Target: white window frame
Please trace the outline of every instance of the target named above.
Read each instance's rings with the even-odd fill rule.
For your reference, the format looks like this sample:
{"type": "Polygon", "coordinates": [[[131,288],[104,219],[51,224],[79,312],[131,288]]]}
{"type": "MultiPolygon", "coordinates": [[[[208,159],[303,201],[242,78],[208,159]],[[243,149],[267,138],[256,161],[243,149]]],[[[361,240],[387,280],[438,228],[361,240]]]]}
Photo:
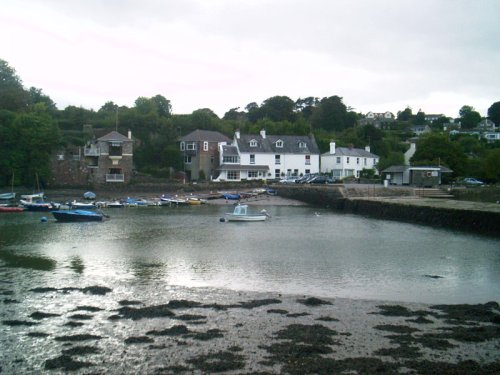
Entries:
{"type": "Polygon", "coordinates": [[[275,157],[275,165],[281,165],[281,156],[280,154],[276,154],[275,157]]]}
{"type": "Polygon", "coordinates": [[[305,165],[311,165],[311,155],[307,154],[309,155],[305,155],[305,165]]]}
{"type": "Polygon", "coordinates": [[[208,141],[204,141],[203,144],[203,149],[204,151],[208,151],[209,146],[208,141]]]}
{"type": "Polygon", "coordinates": [[[250,164],[255,164],[255,154],[250,154],[250,164]]]}
{"type": "Polygon", "coordinates": [[[184,141],[180,143],[180,149],[181,151],[185,151],[185,142],[184,141]]]}
{"type": "Polygon", "coordinates": [[[251,148],[252,147],[256,147],[258,146],[258,142],[254,139],[252,139],[249,144],[251,148]]]}
{"type": "Polygon", "coordinates": [[[277,140],[276,143],[276,147],[279,148],[283,148],[283,141],[281,140],[277,140]]]}

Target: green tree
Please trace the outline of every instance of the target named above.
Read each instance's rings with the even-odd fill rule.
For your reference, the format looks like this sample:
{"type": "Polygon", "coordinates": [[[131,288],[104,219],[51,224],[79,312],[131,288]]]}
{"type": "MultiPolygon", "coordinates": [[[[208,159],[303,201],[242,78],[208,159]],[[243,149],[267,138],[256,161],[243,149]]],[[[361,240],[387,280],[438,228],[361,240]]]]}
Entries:
{"type": "Polygon", "coordinates": [[[289,97],[283,96],[275,96],[265,100],[260,108],[262,115],[266,118],[272,121],[288,121],[293,122],[296,117],[295,111],[294,113],[295,104],[289,97]]]}
{"type": "Polygon", "coordinates": [[[425,117],[425,113],[421,111],[419,111],[415,116],[413,120],[413,123],[416,125],[424,125],[426,122],[425,117]]]}
{"type": "Polygon", "coordinates": [[[460,110],[459,112],[461,124],[463,129],[471,129],[477,126],[478,124],[481,120],[481,116],[472,106],[464,105],[460,110]]]}
{"type": "Polygon", "coordinates": [[[28,93],[24,90],[21,79],[17,75],[14,69],[4,60],[0,59],[0,109],[3,109],[16,112],[17,111],[24,111],[27,109],[28,101],[28,93]]]}
{"type": "Polygon", "coordinates": [[[490,120],[494,122],[496,126],[500,126],[500,101],[493,103],[488,109],[487,114],[490,120]]]}
{"type": "Polygon", "coordinates": [[[342,98],[338,96],[332,96],[330,97],[321,99],[321,100],[318,106],[314,108],[311,120],[312,127],[315,129],[323,129],[327,131],[340,131],[355,125],[355,119],[352,115],[348,115],[347,108],[342,101],[342,98]]]}
{"type": "Polygon", "coordinates": [[[413,116],[412,111],[412,109],[408,106],[402,111],[398,111],[397,116],[397,120],[402,121],[407,121],[411,120],[413,116]]]}
{"type": "Polygon", "coordinates": [[[495,148],[497,149],[488,150],[484,159],[484,165],[483,167],[484,177],[487,181],[496,182],[500,182],[500,162],[499,164],[500,156],[500,148],[495,148]]]}
{"type": "Polygon", "coordinates": [[[447,136],[434,133],[430,133],[420,137],[416,145],[416,151],[411,160],[412,164],[417,165],[443,165],[452,169],[455,176],[461,176],[466,169],[467,159],[459,143],[450,141],[447,136]]]}

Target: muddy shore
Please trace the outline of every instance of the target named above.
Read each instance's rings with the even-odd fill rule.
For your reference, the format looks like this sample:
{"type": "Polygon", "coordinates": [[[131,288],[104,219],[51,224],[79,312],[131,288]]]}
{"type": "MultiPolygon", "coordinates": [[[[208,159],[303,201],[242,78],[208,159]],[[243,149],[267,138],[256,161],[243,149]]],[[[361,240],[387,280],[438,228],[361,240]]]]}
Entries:
{"type": "Polygon", "coordinates": [[[321,299],[305,296],[289,296],[194,288],[183,290],[160,285],[156,300],[145,301],[139,293],[134,295],[128,290],[112,290],[104,286],[87,286],[70,286],[57,288],[48,286],[17,292],[1,287],[3,306],[1,315],[2,347],[0,370],[6,373],[42,372],[47,373],[71,372],[77,374],[206,374],[210,373],[233,374],[330,374],[341,373],[364,374],[496,374],[500,373],[500,312],[498,302],[475,305],[432,305],[344,299],[321,299]],[[39,299],[38,308],[26,311],[16,311],[16,301],[24,298],[39,299]],[[75,302],[84,296],[85,304],[75,302]]]}

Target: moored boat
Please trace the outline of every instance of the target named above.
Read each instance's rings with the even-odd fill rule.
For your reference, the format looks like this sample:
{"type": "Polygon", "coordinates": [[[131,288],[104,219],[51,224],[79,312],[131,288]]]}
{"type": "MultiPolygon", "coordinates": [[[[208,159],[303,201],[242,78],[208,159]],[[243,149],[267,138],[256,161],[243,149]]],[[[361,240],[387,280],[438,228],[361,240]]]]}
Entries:
{"type": "Polygon", "coordinates": [[[83,202],[77,202],[76,200],[72,202],[68,205],[72,208],[70,209],[91,209],[96,208],[96,206],[94,202],[87,202],[89,203],[83,202]]]}
{"type": "Polygon", "coordinates": [[[248,205],[241,205],[239,204],[235,206],[233,213],[226,213],[226,221],[241,222],[266,221],[269,216],[266,210],[263,210],[259,213],[248,213],[248,205]]]}
{"type": "Polygon", "coordinates": [[[13,192],[11,193],[4,193],[0,194],[0,200],[10,200],[15,199],[16,195],[17,194],[13,192]]]}
{"type": "Polygon", "coordinates": [[[102,213],[93,211],[81,210],[65,210],[51,211],[56,220],[63,222],[79,222],[98,221],[102,221],[104,216],[102,213]]]}
{"type": "Polygon", "coordinates": [[[25,209],[26,208],[20,207],[4,206],[0,206],[0,212],[23,212],[25,209]]]}

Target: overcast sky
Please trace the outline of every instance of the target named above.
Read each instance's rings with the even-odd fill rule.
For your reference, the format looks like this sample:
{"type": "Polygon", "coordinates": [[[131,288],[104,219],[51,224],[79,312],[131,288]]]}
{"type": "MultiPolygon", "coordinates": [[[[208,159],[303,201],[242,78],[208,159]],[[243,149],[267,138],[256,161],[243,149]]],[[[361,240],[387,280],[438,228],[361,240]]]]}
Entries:
{"type": "Polygon", "coordinates": [[[441,113],[456,118],[462,105],[471,105],[484,116],[491,105],[500,99],[500,0],[150,0],[0,0],[0,59],[6,60],[16,71],[25,86],[41,88],[62,110],[69,104],[97,110],[108,101],[131,107],[139,96],[151,97],[158,94],[170,99],[175,114],[188,113],[201,108],[210,108],[221,117],[231,108],[243,107],[252,102],[261,103],[272,96],[283,95],[292,98],[341,96],[346,105],[361,113],[391,111],[395,114],[409,105],[415,113],[420,109],[427,113],[441,113]]]}

